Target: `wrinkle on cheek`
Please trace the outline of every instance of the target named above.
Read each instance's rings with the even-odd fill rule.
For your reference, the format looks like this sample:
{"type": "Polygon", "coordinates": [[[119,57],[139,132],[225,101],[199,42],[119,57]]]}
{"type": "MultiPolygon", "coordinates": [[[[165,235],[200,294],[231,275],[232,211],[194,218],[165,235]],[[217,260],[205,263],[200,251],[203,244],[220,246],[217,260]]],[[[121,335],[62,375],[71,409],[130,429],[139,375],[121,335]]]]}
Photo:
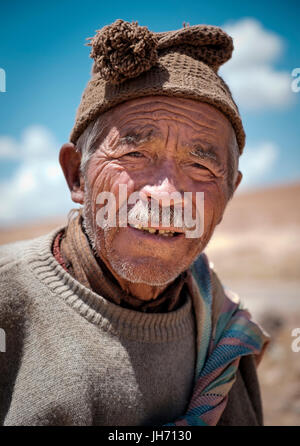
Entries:
{"type": "Polygon", "coordinates": [[[114,175],[113,175],[105,169],[104,169],[97,173],[98,174],[94,180],[94,181],[91,188],[92,190],[92,200],[94,204],[96,202],[95,201],[99,193],[104,192],[110,192],[112,189],[114,181],[114,175]]]}
{"type": "Polygon", "coordinates": [[[218,223],[223,214],[226,204],[226,200],[221,180],[216,180],[208,184],[201,189],[204,193],[204,207],[205,211],[204,218],[205,232],[204,237],[210,238],[215,227],[218,223]]]}
{"type": "Polygon", "coordinates": [[[224,181],[226,179],[227,175],[227,169],[224,167],[220,168],[215,173],[215,174],[218,178],[218,181],[224,181]]]}
{"type": "Polygon", "coordinates": [[[116,199],[116,209],[118,210],[126,201],[130,195],[130,194],[134,192],[135,188],[134,187],[135,183],[132,179],[124,169],[121,169],[115,177],[111,182],[111,188],[110,190],[114,195],[116,199]],[[121,185],[126,186],[127,190],[127,191],[126,195],[121,194],[120,196],[119,193],[119,186],[121,185]],[[121,201],[118,201],[120,197],[121,201]]]}
{"type": "Polygon", "coordinates": [[[215,217],[216,223],[214,224],[218,224],[223,215],[224,212],[226,207],[227,202],[226,189],[224,182],[225,181],[217,181],[216,184],[217,191],[216,194],[218,198],[218,204],[216,208],[215,209],[215,217]]]}
{"type": "Polygon", "coordinates": [[[90,187],[91,195],[91,201],[93,204],[93,208],[95,212],[96,206],[96,202],[98,195],[102,192],[110,192],[114,194],[116,201],[116,210],[124,203],[119,201],[119,185],[127,185],[127,197],[123,197],[125,200],[134,190],[135,184],[134,182],[126,170],[121,166],[115,163],[110,163],[108,162],[100,169],[95,173],[90,187]]]}

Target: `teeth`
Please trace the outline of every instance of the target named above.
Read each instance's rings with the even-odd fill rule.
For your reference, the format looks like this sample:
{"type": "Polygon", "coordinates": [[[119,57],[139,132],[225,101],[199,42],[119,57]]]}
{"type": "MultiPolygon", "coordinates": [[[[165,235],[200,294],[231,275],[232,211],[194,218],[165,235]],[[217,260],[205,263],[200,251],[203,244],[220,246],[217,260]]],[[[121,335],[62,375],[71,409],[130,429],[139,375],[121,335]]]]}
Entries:
{"type": "Polygon", "coordinates": [[[159,230],[159,234],[160,234],[164,236],[170,237],[174,236],[174,233],[170,231],[164,230],[159,230]]]}
{"type": "Polygon", "coordinates": [[[159,234],[164,235],[165,237],[165,235],[169,236],[173,236],[174,234],[174,232],[173,231],[163,230],[159,230],[159,234]]]}
{"type": "Polygon", "coordinates": [[[170,237],[174,236],[174,232],[172,231],[167,230],[163,229],[157,230],[154,228],[145,228],[140,225],[133,225],[133,227],[137,229],[146,231],[153,234],[157,233],[157,234],[165,236],[170,237]]]}

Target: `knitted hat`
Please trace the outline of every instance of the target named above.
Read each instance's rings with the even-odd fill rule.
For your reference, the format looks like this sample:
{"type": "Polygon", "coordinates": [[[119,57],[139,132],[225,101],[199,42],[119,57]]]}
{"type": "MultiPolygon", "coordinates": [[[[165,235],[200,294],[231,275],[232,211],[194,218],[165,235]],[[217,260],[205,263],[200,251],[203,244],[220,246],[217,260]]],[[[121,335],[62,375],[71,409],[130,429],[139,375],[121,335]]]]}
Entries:
{"type": "Polygon", "coordinates": [[[221,29],[215,26],[201,25],[190,26],[174,31],[155,33],[150,31],[145,27],[141,27],[135,22],[131,23],[118,20],[112,24],[104,27],[90,40],[89,44],[92,48],[90,55],[94,60],[91,79],[88,83],[81,100],[76,116],[75,124],[69,139],[75,144],[78,138],[88,125],[102,113],[124,101],[144,96],[161,95],[192,99],[212,105],[225,114],[230,121],[235,132],[241,154],[245,144],[245,134],[237,106],[234,101],[227,85],[217,73],[220,66],[231,58],[233,47],[232,38],[221,29]]]}

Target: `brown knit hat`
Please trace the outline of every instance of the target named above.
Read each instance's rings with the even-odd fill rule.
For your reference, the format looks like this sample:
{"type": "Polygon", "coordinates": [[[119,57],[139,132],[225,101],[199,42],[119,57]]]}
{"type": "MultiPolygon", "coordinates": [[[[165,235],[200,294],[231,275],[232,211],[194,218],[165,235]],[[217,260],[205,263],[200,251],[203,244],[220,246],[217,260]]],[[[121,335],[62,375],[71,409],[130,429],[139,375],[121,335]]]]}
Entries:
{"type": "Polygon", "coordinates": [[[112,24],[104,27],[91,39],[89,44],[92,48],[90,56],[94,59],[92,76],[83,94],[76,116],[75,124],[69,139],[75,144],[78,138],[88,125],[102,113],[118,104],[130,99],[153,95],[161,95],[193,99],[213,105],[227,116],[235,131],[240,153],[242,153],[245,143],[245,135],[238,109],[226,84],[217,73],[220,66],[231,58],[233,47],[232,38],[218,27],[205,25],[196,25],[169,32],[153,33],[145,27],[141,27],[135,22],[131,23],[118,20],[112,24]]]}

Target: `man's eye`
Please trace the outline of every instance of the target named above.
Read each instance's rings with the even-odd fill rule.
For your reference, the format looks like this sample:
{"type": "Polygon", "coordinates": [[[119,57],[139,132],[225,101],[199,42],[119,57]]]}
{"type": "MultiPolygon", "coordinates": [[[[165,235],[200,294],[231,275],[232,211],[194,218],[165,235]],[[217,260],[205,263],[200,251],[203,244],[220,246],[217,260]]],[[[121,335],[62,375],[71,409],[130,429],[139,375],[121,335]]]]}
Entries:
{"type": "Polygon", "coordinates": [[[125,156],[129,156],[139,158],[144,157],[144,155],[140,152],[136,151],[134,152],[130,152],[125,155],[125,156]]]}
{"type": "MultiPolygon", "coordinates": [[[[215,176],[213,172],[207,167],[202,164],[198,163],[193,163],[192,162],[191,167],[195,168],[199,171],[199,175],[201,171],[201,175],[211,176],[215,176]]],[[[196,175],[195,169],[194,172],[196,175]]]]}
{"type": "Polygon", "coordinates": [[[193,163],[192,165],[193,167],[197,167],[199,169],[208,170],[207,167],[206,167],[202,165],[197,163],[193,163]]]}

